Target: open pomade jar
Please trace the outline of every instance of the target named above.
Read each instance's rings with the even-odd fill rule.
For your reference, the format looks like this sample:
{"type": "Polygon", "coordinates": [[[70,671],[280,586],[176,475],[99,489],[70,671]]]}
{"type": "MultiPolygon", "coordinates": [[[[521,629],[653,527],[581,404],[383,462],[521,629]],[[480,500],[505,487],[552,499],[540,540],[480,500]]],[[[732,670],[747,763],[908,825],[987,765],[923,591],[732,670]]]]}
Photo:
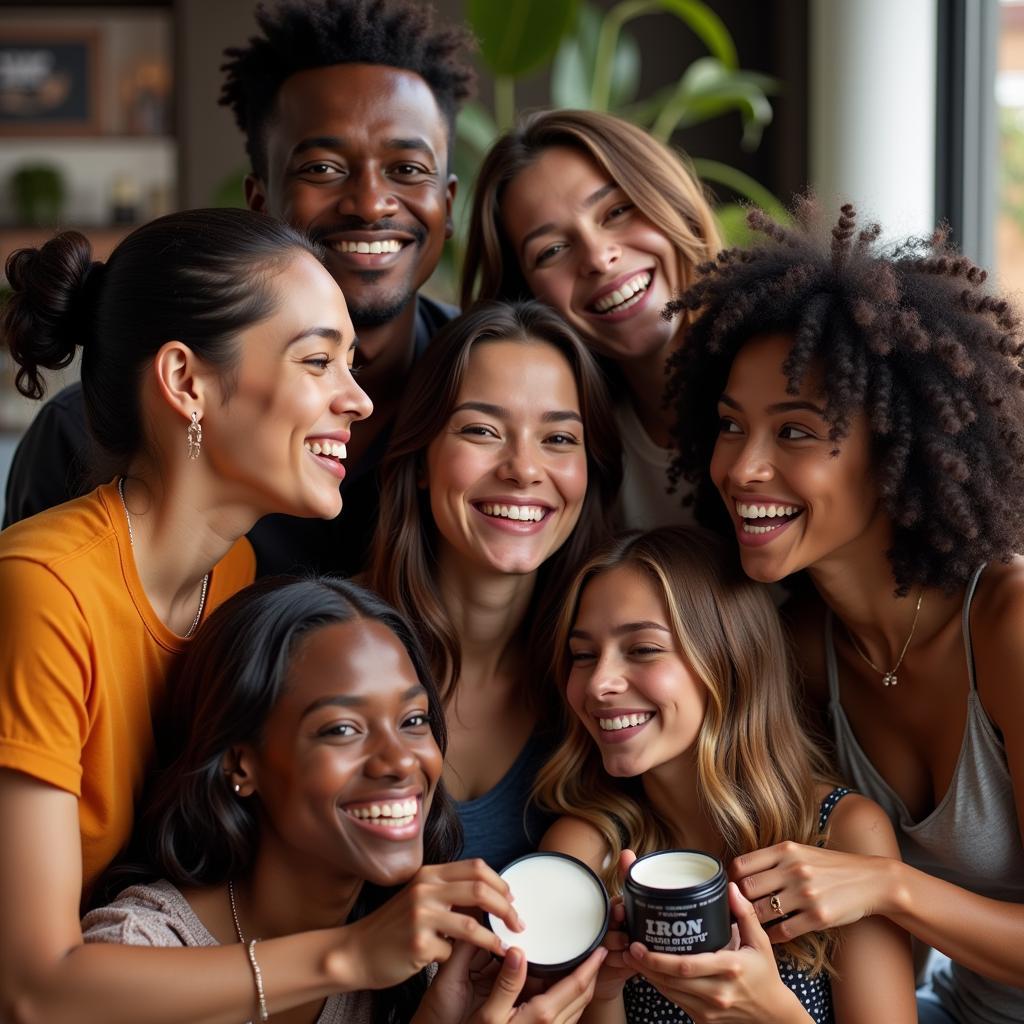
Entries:
{"type": "Polygon", "coordinates": [[[654,952],[684,954],[715,951],[728,945],[731,933],[726,874],[719,859],[701,851],[681,849],[650,853],[634,861],[627,874],[623,893],[627,930],[631,941],[638,941],[654,952]]]}
{"type": "Polygon", "coordinates": [[[526,855],[510,863],[500,873],[514,896],[514,906],[526,929],[514,933],[499,919],[489,914],[488,923],[492,931],[507,945],[522,949],[528,961],[528,972],[536,976],[548,977],[568,973],[585,960],[601,943],[608,926],[610,903],[603,883],[587,865],[573,857],[557,853],[541,852],[526,855]]]}

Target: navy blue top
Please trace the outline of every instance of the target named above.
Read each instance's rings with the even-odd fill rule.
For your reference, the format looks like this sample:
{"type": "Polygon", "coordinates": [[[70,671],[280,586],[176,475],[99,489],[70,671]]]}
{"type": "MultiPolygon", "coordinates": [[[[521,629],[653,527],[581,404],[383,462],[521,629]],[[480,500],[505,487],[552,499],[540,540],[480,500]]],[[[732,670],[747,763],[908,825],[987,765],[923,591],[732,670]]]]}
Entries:
{"type": "MultiPolygon", "coordinates": [[[[664,996],[640,975],[635,975],[627,981],[623,991],[627,1024],[693,1024],[692,1018],[683,1010],[664,996]]],[[[834,1024],[834,1018],[829,977],[824,971],[812,977],[796,967],[781,954],[777,954],[780,976],[785,985],[792,990],[815,1024],[834,1024]]],[[[840,799],[851,791],[844,787],[836,787],[824,798],[819,811],[819,831],[824,832],[829,816],[840,799]]]]}
{"type": "Polygon", "coordinates": [[[551,752],[553,744],[550,738],[532,735],[503,778],[488,792],[476,799],[456,802],[456,809],[464,831],[462,858],[481,858],[498,872],[514,859],[536,849],[545,831],[555,819],[529,802],[529,796],[538,772],[551,752]]]}

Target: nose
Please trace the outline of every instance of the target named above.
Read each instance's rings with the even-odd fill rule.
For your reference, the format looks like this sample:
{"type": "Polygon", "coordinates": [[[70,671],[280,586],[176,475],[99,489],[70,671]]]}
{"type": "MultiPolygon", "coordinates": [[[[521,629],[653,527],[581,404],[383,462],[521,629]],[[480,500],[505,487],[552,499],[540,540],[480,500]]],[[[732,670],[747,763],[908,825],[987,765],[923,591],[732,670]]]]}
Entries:
{"type": "Polygon", "coordinates": [[[373,405],[370,398],[354,379],[350,370],[346,367],[339,380],[337,389],[331,404],[331,411],[338,415],[347,416],[351,422],[368,418],[373,412],[373,405]]]}
{"type": "Polygon", "coordinates": [[[367,776],[374,778],[398,780],[404,780],[410,777],[417,765],[417,758],[400,734],[390,729],[381,731],[375,738],[372,751],[366,762],[364,771],[367,776]]]}
{"type": "Polygon", "coordinates": [[[579,264],[580,273],[585,276],[595,274],[603,274],[613,269],[621,254],[621,249],[618,243],[605,232],[595,231],[581,235],[579,246],[580,257],[579,264]]]}
{"type": "Polygon", "coordinates": [[[754,483],[762,483],[771,479],[774,475],[774,468],[770,456],[769,446],[756,436],[750,434],[741,445],[737,445],[731,462],[728,467],[728,476],[731,483],[740,487],[754,483]]]}
{"type": "Polygon", "coordinates": [[[389,180],[378,168],[367,167],[353,170],[342,187],[338,205],[339,212],[357,218],[367,224],[371,224],[395,214],[398,209],[398,202],[389,180]]]}
{"type": "Polygon", "coordinates": [[[587,682],[587,693],[589,697],[596,701],[613,697],[625,691],[629,685],[623,670],[621,658],[613,654],[601,654],[594,666],[587,682]]]}
{"type": "Polygon", "coordinates": [[[524,440],[512,440],[506,447],[503,459],[497,474],[500,478],[521,487],[526,487],[539,483],[542,475],[538,454],[532,444],[524,440]]]}

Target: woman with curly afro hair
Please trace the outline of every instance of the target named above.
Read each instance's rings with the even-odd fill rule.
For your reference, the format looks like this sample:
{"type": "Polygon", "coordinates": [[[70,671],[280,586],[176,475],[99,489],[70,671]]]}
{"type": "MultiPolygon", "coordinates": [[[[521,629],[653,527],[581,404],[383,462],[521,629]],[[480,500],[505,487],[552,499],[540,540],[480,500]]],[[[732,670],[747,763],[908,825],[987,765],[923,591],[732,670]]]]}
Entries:
{"type": "Polygon", "coordinates": [[[668,312],[699,311],[670,373],[669,397],[678,419],[676,473],[697,485],[699,512],[734,532],[747,575],[769,583],[803,570],[820,597],[791,615],[809,701],[822,710],[833,738],[836,763],[847,780],[886,809],[896,827],[905,864],[787,843],[738,857],[731,871],[764,920],[774,941],[883,914],[950,958],[919,994],[920,1020],[993,1023],[1024,1020],[1024,629],[1024,470],[1024,332],[1008,305],[984,290],[985,273],[948,247],[945,232],[884,249],[877,224],[859,230],[854,207],[845,205],[830,236],[817,232],[814,207],[806,199],[797,209],[797,226],[784,229],[756,212],[749,219],[765,240],[751,249],[723,252],[668,312]]]}

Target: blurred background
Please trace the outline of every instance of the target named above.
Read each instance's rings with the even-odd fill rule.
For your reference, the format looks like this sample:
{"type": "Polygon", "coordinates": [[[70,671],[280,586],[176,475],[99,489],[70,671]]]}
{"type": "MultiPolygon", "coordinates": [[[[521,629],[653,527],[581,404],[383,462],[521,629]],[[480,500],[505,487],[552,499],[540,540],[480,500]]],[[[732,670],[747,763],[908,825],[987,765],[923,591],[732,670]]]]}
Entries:
{"type": "MultiPolygon", "coordinates": [[[[686,152],[716,200],[727,238],[743,240],[743,203],[755,202],[781,217],[793,194],[811,186],[828,205],[851,199],[892,237],[929,231],[945,219],[962,251],[992,270],[1002,289],[1024,290],[1024,2],[1020,0],[467,0],[435,0],[442,17],[469,22],[480,41],[481,96],[460,117],[455,168],[460,177],[460,220],[476,165],[493,138],[521,110],[554,105],[607,109],[629,117],[686,152]]],[[[18,4],[0,0],[0,262],[16,247],[39,244],[60,227],[87,233],[101,259],[132,226],[176,208],[242,204],[242,180],[247,170],[241,138],[229,113],[217,105],[223,48],[243,43],[254,31],[253,0],[18,4]]],[[[0,493],[16,441],[37,408],[14,392],[11,365],[0,352],[0,493]]],[[[428,290],[450,300],[460,249],[458,234],[428,290]]],[[[73,367],[54,378],[50,393],[76,374],[73,367]]]]}

